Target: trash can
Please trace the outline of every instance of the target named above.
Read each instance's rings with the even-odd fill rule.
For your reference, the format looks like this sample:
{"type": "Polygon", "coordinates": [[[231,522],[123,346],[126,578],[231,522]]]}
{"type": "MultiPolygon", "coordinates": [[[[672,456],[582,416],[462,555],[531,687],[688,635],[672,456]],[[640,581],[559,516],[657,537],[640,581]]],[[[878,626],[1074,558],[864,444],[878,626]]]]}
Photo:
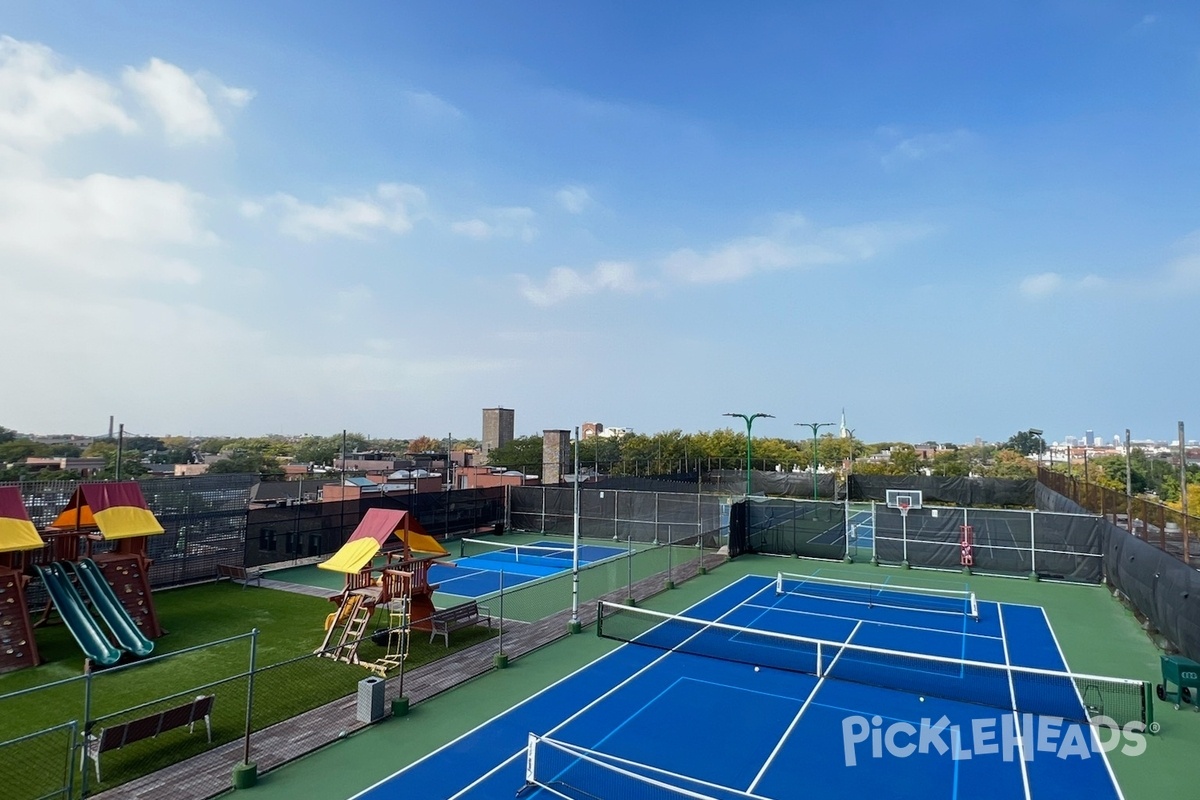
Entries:
{"type": "Polygon", "coordinates": [[[1176,710],[1182,705],[1193,705],[1195,711],[1200,712],[1200,663],[1179,655],[1161,655],[1162,682],[1156,686],[1156,694],[1161,701],[1173,702],[1176,710]]]}
{"type": "Polygon", "coordinates": [[[385,683],[383,679],[378,677],[370,677],[360,681],[358,685],[356,718],[359,722],[372,723],[379,721],[384,717],[385,697],[385,683]]]}

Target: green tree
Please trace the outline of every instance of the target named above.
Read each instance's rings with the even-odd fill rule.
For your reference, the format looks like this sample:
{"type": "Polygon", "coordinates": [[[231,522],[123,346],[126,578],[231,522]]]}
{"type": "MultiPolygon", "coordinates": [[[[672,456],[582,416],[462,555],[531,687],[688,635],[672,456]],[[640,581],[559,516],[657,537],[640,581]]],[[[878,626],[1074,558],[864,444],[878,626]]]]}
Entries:
{"type": "Polygon", "coordinates": [[[1014,450],[1005,448],[996,452],[989,467],[984,471],[987,477],[1010,479],[1024,479],[1034,477],[1036,472],[1036,466],[1024,455],[1014,450]]]}
{"type": "Polygon", "coordinates": [[[903,444],[892,447],[890,461],[894,469],[892,474],[905,475],[917,475],[919,468],[919,460],[915,449],[912,445],[903,444]]]}
{"type": "MultiPolygon", "coordinates": [[[[85,456],[105,459],[105,466],[97,476],[106,479],[114,479],[117,475],[117,458],[118,446],[115,440],[104,439],[93,442],[84,452],[85,456]]],[[[122,450],[120,475],[123,480],[136,478],[147,473],[147,469],[142,462],[143,457],[141,453],[122,450]]]]}
{"type": "Polygon", "coordinates": [[[1044,441],[1040,435],[1034,434],[1027,430],[1015,434],[1006,441],[1002,446],[1005,449],[1011,450],[1025,456],[1034,455],[1044,451],[1044,441]]]}
{"type": "Polygon", "coordinates": [[[946,477],[960,477],[970,475],[971,468],[963,453],[957,448],[940,450],[934,454],[932,461],[932,470],[934,475],[946,477]]]}
{"type": "Polygon", "coordinates": [[[490,466],[501,466],[511,469],[523,471],[527,474],[541,474],[543,463],[542,459],[543,437],[535,435],[522,437],[517,437],[501,447],[492,449],[489,453],[488,462],[490,466]]]}
{"type": "Polygon", "coordinates": [[[208,471],[217,474],[258,474],[262,477],[274,477],[282,475],[283,471],[275,457],[270,456],[259,450],[249,449],[236,449],[228,453],[227,457],[212,464],[208,471]]]}

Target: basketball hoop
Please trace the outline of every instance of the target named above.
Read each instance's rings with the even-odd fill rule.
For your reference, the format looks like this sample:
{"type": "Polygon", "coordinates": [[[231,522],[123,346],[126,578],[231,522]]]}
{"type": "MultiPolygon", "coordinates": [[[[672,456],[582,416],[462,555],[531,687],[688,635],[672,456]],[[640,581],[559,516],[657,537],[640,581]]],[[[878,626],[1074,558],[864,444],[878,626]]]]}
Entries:
{"type": "Polygon", "coordinates": [[[898,501],[897,505],[902,517],[907,517],[907,514],[910,508],[910,502],[907,498],[903,498],[898,501]]]}

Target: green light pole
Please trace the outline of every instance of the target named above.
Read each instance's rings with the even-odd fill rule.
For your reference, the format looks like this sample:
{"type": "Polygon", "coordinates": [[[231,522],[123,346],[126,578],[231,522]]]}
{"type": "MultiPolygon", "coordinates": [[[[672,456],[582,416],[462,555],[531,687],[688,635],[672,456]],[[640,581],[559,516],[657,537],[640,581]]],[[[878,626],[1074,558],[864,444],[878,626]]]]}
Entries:
{"type": "Polygon", "coordinates": [[[818,482],[817,478],[818,456],[818,430],[822,427],[832,427],[837,423],[794,423],[798,426],[806,426],[812,428],[813,438],[813,461],[812,465],[813,477],[813,499],[818,500],[818,482]]]}
{"type": "Polygon", "coordinates": [[[729,412],[722,415],[724,416],[740,418],[745,421],[747,429],[746,483],[746,496],[749,497],[751,493],[751,457],[752,453],[751,444],[751,430],[753,421],[758,418],[774,418],[774,415],[759,412],[749,415],[729,412]]]}

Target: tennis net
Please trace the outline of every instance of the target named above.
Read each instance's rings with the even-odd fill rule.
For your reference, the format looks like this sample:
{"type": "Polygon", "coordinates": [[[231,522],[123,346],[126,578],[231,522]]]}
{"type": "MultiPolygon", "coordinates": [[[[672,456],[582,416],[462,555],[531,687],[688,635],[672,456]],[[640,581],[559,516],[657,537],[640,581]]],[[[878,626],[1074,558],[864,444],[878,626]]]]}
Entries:
{"type": "Polygon", "coordinates": [[[530,733],[526,763],[526,789],[538,788],[564,800],[596,800],[611,798],[626,800],[678,800],[683,797],[692,800],[766,800],[759,796],[664,770],[530,733]]]}
{"type": "Polygon", "coordinates": [[[597,627],[599,636],[670,651],[783,670],[991,707],[996,709],[1057,717],[1086,724],[1103,715],[1121,725],[1131,722],[1150,723],[1150,684],[1142,681],[1006,665],[884,649],[749,628],[679,616],[599,600],[597,627]]]}
{"type": "Polygon", "coordinates": [[[779,572],[776,581],[776,594],[813,597],[828,600],[863,604],[869,607],[884,607],[968,616],[974,619],[979,619],[979,608],[976,595],[971,591],[892,584],[872,583],[813,575],[792,574],[779,572]]]}
{"type": "Polygon", "coordinates": [[[465,538],[460,541],[460,558],[475,558],[510,563],[523,563],[561,568],[570,567],[574,557],[574,552],[572,546],[558,547],[549,547],[541,545],[522,545],[501,543],[483,540],[465,538]]]}

